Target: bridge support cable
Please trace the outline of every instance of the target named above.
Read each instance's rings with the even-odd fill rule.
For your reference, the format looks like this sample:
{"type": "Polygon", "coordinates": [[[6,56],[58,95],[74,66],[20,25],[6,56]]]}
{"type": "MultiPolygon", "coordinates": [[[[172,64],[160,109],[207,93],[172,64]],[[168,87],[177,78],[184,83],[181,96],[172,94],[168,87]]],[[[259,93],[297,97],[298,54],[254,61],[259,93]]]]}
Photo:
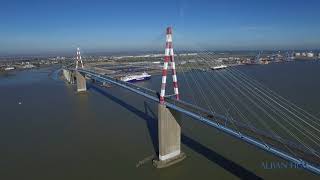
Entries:
{"type": "MultiPolygon", "coordinates": [[[[269,96],[267,95],[259,89],[255,87],[253,87],[249,85],[249,87],[244,87],[262,101],[268,108],[274,112],[275,111],[276,111],[280,117],[290,125],[300,132],[307,138],[309,139],[318,146],[319,146],[320,142],[320,138],[315,133],[311,132],[301,124],[299,122],[300,120],[305,123],[312,128],[315,128],[311,126],[310,125],[310,124],[306,122],[300,117],[299,117],[291,111],[285,107],[280,104],[269,96]],[[279,106],[279,109],[274,107],[279,106]],[[283,111],[281,111],[281,108],[283,108],[283,111]],[[285,120],[290,120],[290,122],[289,122],[285,120]],[[295,126],[293,125],[297,125],[299,128],[295,126]],[[305,132],[309,134],[307,136],[305,132]],[[279,115],[280,113],[282,116],[279,115]],[[259,92],[260,94],[257,93],[259,92]],[[317,140],[319,141],[314,141],[317,140]]],[[[229,73],[225,73],[227,74],[232,78],[236,80],[236,75],[231,72],[229,73]]],[[[247,83],[246,82],[241,80],[240,80],[239,84],[243,86],[247,83]]],[[[318,131],[320,130],[315,129],[318,131]]]]}
{"type": "MultiPolygon", "coordinates": [[[[204,100],[202,101],[204,102],[206,107],[208,107],[210,112],[213,114],[215,114],[215,110],[214,109],[206,97],[202,87],[201,86],[198,81],[199,77],[198,78],[198,74],[195,73],[195,75],[192,73],[188,73],[190,76],[190,78],[187,78],[186,81],[190,81],[190,84],[194,84],[195,86],[192,87],[193,90],[198,89],[198,92],[195,91],[195,94],[199,94],[198,99],[204,100]]],[[[190,72],[192,70],[187,64],[186,69],[186,70],[183,71],[190,72]]]]}
{"type": "MultiPolygon", "coordinates": [[[[293,117],[297,118],[302,122],[314,130],[318,132],[320,132],[320,130],[314,127],[315,126],[311,124],[304,120],[304,118],[299,116],[299,112],[297,115],[290,107],[286,107],[286,104],[282,103],[282,101],[280,101],[276,98],[272,97],[273,96],[269,94],[262,89],[258,87],[244,79],[242,79],[243,82],[247,84],[251,87],[255,89],[257,91],[263,96],[267,98],[269,100],[273,102],[275,106],[277,106],[282,109],[289,113],[289,115],[293,116],[293,117]]],[[[238,73],[232,69],[229,69],[228,71],[233,74],[236,75],[239,79],[239,75],[234,73],[238,73]]]]}
{"type": "MultiPolygon", "coordinates": [[[[188,90],[190,89],[192,92],[195,88],[196,89],[200,90],[194,94],[198,94],[200,93],[201,98],[198,95],[197,98],[193,98],[195,99],[202,99],[204,103],[205,101],[206,107],[209,107],[209,109],[213,115],[215,112],[215,110],[214,109],[206,99],[204,93],[203,89],[199,83],[198,84],[198,80],[192,73],[188,73],[193,69],[187,66],[186,68],[182,67],[182,65],[179,65],[178,68],[183,74],[185,78],[185,80],[188,85],[188,90]],[[187,77],[189,74],[191,77],[192,78],[187,77]],[[192,85],[194,84],[196,86],[191,86],[192,83],[192,85]]],[[[179,55],[177,55],[178,60],[180,60],[179,57],[179,55]]],[[[199,104],[199,102],[196,103],[199,104]]],[[[179,54],[178,52],[177,54],[179,54]]]]}
{"type": "MultiPolygon", "coordinates": [[[[211,84],[207,82],[200,85],[201,80],[204,81],[206,81],[203,76],[196,71],[195,72],[190,72],[193,70],[192,69],[187,63],[186,65],[187,71],[192,73],[188,73],[191,75],[191,79],[196,85],[197,86],[202,98],[205,103],[206,106],[208,107],[212,114],[216,114],[212,105],[208,100],[208,94],[209,93],[210,94],[212,93],[211,89],[214,87],[207,87],[209,88],[209,92],[208,89],[207,91],[204,90],[206,85],[211,85],[211,84]],[[203,85],[204,87],[200,86],[203,85]]],[[[215,98],[214,101],[221,110],[225,112],[223,113],[229,114],[223,106],[219,99],[215,98]]],[[[235,121],[229,121],[236,131],[240,133],[238,134],[241,134],[237,126],[234,122],[235,121]]],[[[217,121],[218,124],[220,125],[221,122],[217,121]]],[[[197,91],[196,94],[199,94],[197,91]]],[[[215,97],[214,95],[213,97],[215,97]]]]}
{"type": "MultiPolygon", "coordinates": [[[[320,137],[315,134],[320,131],[319,130],[312,126],[302,118],[298,116],[293,112],[291,111],[286,107],[285,107],[271,97],[269,96],[260,89],[250,84],[246,81],[240,79],[241,83],[241,85],[249,84],[249,87],[247,87],[248,90],[257,95],[261,95],[257,98],[261,98],[267,105],[269,105],[270,110],[272,108],[283,116],[281,117],[290,120],[289,125],[290,123],[291,126],[296,125],[300,128],[294,127],[298,130],[318,146],[319,144],[319,138],[320,137]],[[311,130],[304,126],[303,123],[307,124],[307,126],[317,131],[318,132],[311,132],[311,130]],[[304,132],[308,133],[308,135],[304,134],[304,132]],[[280,108],[274,108],[278,106],[280,108]],[[300,124],[300,121],[302,121],[302,124],[300,124]],[[318,140],[317,142],[314,140],[318,140]],[[254,89],[255,91],[251,90],[254,89]],[[309,137],[312,136],[313,138],[309,137]],[[257,93],[259,92],[260,94],[257,93]],[[283,109],[282,111],[280,110],[283,109]]],[[[227,70],[231,73],[228,73],[231,77],[233,72],[230,72],[233,70],[227,70]]],[[[233,74],[233,79],[237,78],[235,76],[239,77],[235,74],[233,74]]]]}
{"type": "MultiPolygon", "coordinates": [[[[302,144],[303,144],[303,143],[302,142],[302,144]]],[[[313,152],[313,151],[312,150],[312,152],[313,152]]]]}
{"type": "MultiPolygon", "coordinates": [[[[213,75],[213,79],[217,82],[221,83],[219,84],[217,84],[217,86],[220,90],[219,91],[221,92],[222,96],[224,96],[228,103],[231,104],[233,110],[234,109],[239,115],[240,119],[244,120],[245,122],[248,126],[252,132],[255,132],[254,126],[252,124],[248,119],[235,104],[226,94],[226,92],[227,92],[233,96],[233,97],[237,97],[236,96],[228,86],[220,80],[217,76],[213,75]],[[220,89],[220,84],[223,86],[220,89]],[[224,91],[222,89],[223,87],[224,91]]],[[[258,135],[258,139],[262,142],[267,146],[267,145],[261,137],[261,135],[258,135]]],[[[245,103],[244,106],[249,113],[250,109],[245,103]]],[[[257,114],[253,112],[253,115],[258,119],[260,118],[257,114]]],[[[242,103],[241,99],[238,103],[242,103]]],[[[239,98],[234,98],[237,99],[239,98]]]]}
{"type": "MultiPolygon", "coordinates": [[[[210,67],[212,66],[209,64],[208,63],[205,59],[204,61],[204,58],[201,56],[196,56],[198,57],[210,67]]],[[[251,130],[252,129],[252,125],[251,125],[250,121],[247,121],[244,123],[249,124],[248,128],[249,126],[251,130]]],[[[216,84],[212,87],[211,88],[213,89],[219,85],[216,84]]],[[[207,84],[211,84],[209,83],[208,82],[210,82],[210,79],[207,83],[204,83],[207,84]]],[[[196,60],[198,63],[200,62],[196,60]]],[[[196,70],[195,74],[197,72],[196,70]]],[[[228,111],[227,114],[229,114],[228,111]]],[[[249,108],[248,110],[250,110],[249,108]]]]}
{"type": "MultiPolygon", "coordinates": [[[[245,120],[245,124],[248,124],[249,129],[254,132],[256,131],[253,127],[251,123],[249,122],[251,121],[246,120],[246,118],[243,118],[243,120],[245,120]]],[[[248,109],[247,106],[244,104],[247,109],[247,110],[252,112],[255,116],[255,119],[256,117],[259,121],[260,117],[255,113],[253,112],[255,111],[251,111],[249,107],[248,109]]],[[[207,62],[207,65],[209,65],[210,68],[211,64],[208,64],[208,62],[201,56],[198,57],[203,60],[206,64],[207,62]]],[[[211,84],[215,83],[215,86],[212,88],[219,87],[219,84],[217,84],[214,82],[211,84]]],[[[262,141],[263,143],[264,141],[260,138],[262,137],[258,136],[258,139],[262,141]]],[[[237,110],[238,108],[234,106],[232,107],[235,107],[236,110],[240,112],[241,111],[237,110]]],[[[212,82],[212,78],[210,78],[209,78],[208,82],[210,82],[210,79],[211,79],[212,82]]],[[[271,128],[268,128],[270,132],[271,130],[272,132],[271,128]]],[[[232,100],[227,101],[230,103],[231,101],[232,100]]],[[[225,87],[228,87],[226,84],[225,87]]],[[[221,91],[219,92],[223,92],[225,91],[221,91]]],[[[223,97],[227,97],[229,96],[225,96],[223,97]]],[[[233,94],[234,96],[234,93],[230,93],[233,94]]],[[[276,134],[275,132],[272,133],[276,134]]],[[[239,102],[242,103],[242,101],[239,102]]],[[[208,74],[211,75],[213,74],[208,74]]],[[[230,92],[232,92],[231,90],[230,92]]],[[[227,99],[229,99],[228,97],[227,99]]],[[[233,104],[232,102],[231,104],[233,104]]]]}
{"type": "MultiPolygon", "coordinates": [[[[310,120],[314,119],[315,120],[320,121],[320,119],[311,114],[304,110],[300,107],[296,105],[280,95],[275,92],[259,82],[249,76],[238,70],[234,68],[232,68],[232,70],[237,71],[238,74],[249,82],[254,84],[264,91],[268,94],[277,99],[279,99],[294,111],[295,111],[300,114],[306,118],[311,118],[310,120]],[[298,111],[299,110],[301,111],[298,111]]],[[[320,126],[319,123],[318,126],[320,126]]]]}
{"type": "MultiPolygon", "coordinates": [[[[179,65],[177,67],[177,69],[181,77],[183,78],[179,80],[181,81],[182,80],[184,81],[186,85],[187,86],[182,89],[187,89],[189,93],[187,94],[190,96],[188,96],[181,94],[184,99],[186,99],[186,97],[190,97],[191,98],[190,100],[192,104],[198,107],[200,107],[199,103],[196,100],[195,95],[197,94],[194,89],[191,85],[189,79],[186,74],[186,71],[179,65]]],[[[177,64],[179,64],[181,64],[180,57],[178,54],[176,58],[177,60],[177,64]]],[[[196,111],[199,115],[200,113],[200,109],[196,109],[196,111]]],[[[185,84],[181,83],[179,84],[183,85],[185,84]]],[[[191,133],[193,132],[191,131],[190,131],[191,133]]],[[[192,128],[193,130],[193,127],[192,128]]]]}
{"type": "MultiPolygon", "coordinates": [[[[276,114],[277,114],[276,111],[278,110],[273,109],[271,104],[271,107],[270,108],[270,104],[266,103],[258,94],[257,96],[255,91],[250,91],[250,89],[246,89],[246,87],[243,87],[243,83],[237,82],[233,82],[238,84],[236,85],[239,87],[245,88],[242,90],[247,91],[248,94],[252,94],[253,95],[252,97],[256,99],[259,102],[263,104],[258,107],[262,110],[263,108],[264,113],[267,113],[269,118],[283,129],[284,129],[286,133],[287,133],[301,144],[311,152],[313,152],[312,148],[301,140],[297,135],[298,134],[294,133],[287,127],[278,120],[277,121],[276,114]],[[274,113],[272,114],[273,113],[266,111],[268,110],[264,108],[263,105],[264,105],[274,113]]],[[[287,121],[288,117],[283,117],[278,114],[279,117],[285,121],[287,125],[292,126],[304,135],[305,135],[303,131],[298,128],[291,123],[287,121]]],[[[281,114],[283,114],[283,112],[278,112],[281,114]]],[[[305,137],[309,138],[308,136],[305,137]]],[[[315,155],[319,156],[316,154],[315,154],[315,155]]],[[[224,77],[226,78],[225,75],[224,77]]]]}
{"type": "MultiPolygon", "coordinates": [[[[260,97],[259,93],[258,95],[257,92],[251,90],[253,89],[251,88],[245,87],[248,89],[246,90],[253,91],[251,92],[255,95],[257,95],[258,99],[260,97]]],[[[247,83],[250,83],[248,81],[244,81],[238,84],[244,87],[246,86],[243,86],[247,83]]],[[[239,77],[235,75],[235,76],[232,77],[237,80],[236,77],[239,77]]],[[[254,87],[252,88],[257,89],[258,88],[254,87]]],[[[276,102],[278,106],[280,104],[276,102]]],[[[269,99],[271,98],[267,96],[269,99]]],[[[265,99],[262,100],[267,101],[265,99]]],[[[285,108],[285,110],[289,110],[287,109],[285,108]]],[[[301,118],[298,119],[303,120],[301,118]]],[[[228,73],[225,74],[228,75],[228,73]]],[[[291,114],[293,113],[291,112],[290,112],[291,114]]],[[[275,102],[273,99],[272,100],[275,102]]],[[[282,113],[284,112],[279,112],[282,113]]],[[[284,108],[283,106],[282,108],[284,108]]],[[[278,110],[277,108],[276,110],[278,110]]]]}
{"type": "MultiPolygon", "coordinates": [[[[195,71],[194,74],[199,74],[197,72],[199,71],[195,71]]],[[[205,83],[205,85],[210,85],[210,83],[205,83]]],[[[250,122],[248,123],[249,122],[245,122],[246,124],[250,124],[250,122]]],[[[199,62],[196,58],[196,62],[199,63],[199,62]]],[[[213,87],[209,88],[211,89],[215,87],[214,85],[213,87]]],[[[228,110],[226,114],[230,114],[228,112],[228,110]]],[[[248,126],[252,128],[252,126],[250,125],[248,126]]],[[[201,56],[198,57],[203,58],[201,56]]],[[[206,60],[205,62],[207,63],[206,60]]],[[[188,68],[191,69],[193,68],[188,68]]],[[[209,66],[210,68],[210,65],[209,66]]],[[[230,116],[229,115],[229,117],[230,117],[230,116]]]]}
{"type": "MultiPolygon", "coordinates": [[[[302,116],[301,118],[304,118],[310,121],[314,124],[309,124],[308,122],[308,125],[314,128],[314,126],[316,126],[320,128],[320,124],[316,121],[320,121],[318,118],[312,115],[301,108],[294,104],[289,101],[263,85],[255,80],[251,78],[235,68],[230,68],[230,71],[234,71],[248,83],[259,88],[259,90],[263,92],[273,98],[278,102],[280,102],[280,104],[282,108],[286,108],[294,113],[298,113],[296,114],[302,116]]],[[[318,130],[317,130],[318,132],[320,131],[318,130]]]]}
{"type": "MultiPolygon", "coordinates": [[[[213,97],[214,99],[213,101],[215,102],[219,109],[220,109],[224,112],[219,112],[226,114],[229,119],[231,120],[227,121],[231,123],[231,124],[238,133],[241,134],[241,132],[238,126],[226,107],[225,106],[223,102],[223,100],[219,99],[225,97],[223,91],[217,91],[218,86],[216,84],[212,83],[210,83],[211,79],[206,76],[204,76],[204,74],[198,71],[193,71],[192,74],[195,74],[197,77],[197,83],[199,83],[203,85],[202,89],[206,89],[204,88],[207,86],[209,87],[205,88],[207,89],[205,99],[209,99],[209,97],[213,97]]],[[[251,128],[253,126],[248,125],[246,121],[246,126],[251,128]]],[[[196,62],[198,63],[197,59],[196,62]]],[[[185,66],[189,67],[188,65],[185,66]]],[[[189,70],[191,70],[190,68],[189,70]]],[[[203,91],[205,90],[201,90],[203,91]]]]}
{"type": "MultiPolygon", "coordinates": [[[[271,98],[267,96],[267,97],[277,103],[278,106],[279,104],[281,107],[282,108],[283,108],[288,111],[292,114],[297,117],[301,120],[304,120],[302,119],[301,118],[297,116],[289,110],[286,108],[280,105],[278,102],[275,101],[271,98]]],[[[243,81],[246,83],[250,83],[250,81],[243,81]]],[[[260,91],[261,92],[260,90],[255,87],[254,88],[260,91]]],[[[309,125],[311,124],[308,124],[308,123],[304,121],[306,123],[309,125]]],[[[236,68],[232,68],[230,69],[234,69],[236,68]]],[[[317,131],[319,131],[318,129],[317,131]]]]}
{"type": "MultiPolygon", "coordinates": [[[[233,85],[232,82],[228,81],[235,89],[240,90],[238,91],[252,102],[250,103],[252,103],[256,106],[260,108],[263,112],[267,114],[268,117],[274,120],[274,117],[273,117],[267,112],[256,103],[255,104],[254,100],[251,99],[250,96],[247,95],[241,91],[238,87],[233,85]]],[[[290,150],[291,149],[287,147],[287,151],[288,150],[292,153],[294,153],[290,150]]],[[[266,124],[262,121],[264,126],[266,126],[266,124]]],[[[274,133],[275,133],[273,130],[271,131],[274,133]]],[[[223,78],[225,78],[224,76],[223,78]]],[[[227,78],[226,80],[228,80],[227,78]]],[[[268,129],[270,129],[269,127],[268,129]]]]}

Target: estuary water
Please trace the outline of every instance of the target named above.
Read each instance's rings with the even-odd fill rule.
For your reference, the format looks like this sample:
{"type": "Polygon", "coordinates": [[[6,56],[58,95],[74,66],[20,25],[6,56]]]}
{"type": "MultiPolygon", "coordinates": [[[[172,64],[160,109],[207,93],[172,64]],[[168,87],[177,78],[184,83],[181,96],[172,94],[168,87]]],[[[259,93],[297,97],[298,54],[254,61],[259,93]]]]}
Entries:
{"type": "MultiPolygon", "coordinates": [[[[117,87],[104,88],[88,83],[88,92],[79,94],[75,92],[75,87],[60,80],[56,71],[59,67],[46,68],[16,72],[11,72],[0,75],[0,179],[7,180],[16,179],[45,180],[68,179],[173,179],[287,179],[320,179],[315,175],[310,173],[267,153],[186,117],[182,120],[182,150],[188,155],[185,160],[171,167],[164,169],[157,169],[152,166],[151,159],[157,154],[157,132],[156,127],[157,105],[139,96],[117,87]],[[280,162],[282,167],[276,167],[280,162]]],[[[237,68],[319,118],[320,106],[320,62],[314,61],[302,61],[289,63],[254,66],[242,66],[237,68]]],[[[160,86],[160,76],[154,76],[151,80],[140,83],[139,85],[158,90],[160,86]]],[[[182,85],[180,89],[182,96],[187,96],[182,85]]],[[[182,84],[184,79],[178,74],[182,84]]]]}

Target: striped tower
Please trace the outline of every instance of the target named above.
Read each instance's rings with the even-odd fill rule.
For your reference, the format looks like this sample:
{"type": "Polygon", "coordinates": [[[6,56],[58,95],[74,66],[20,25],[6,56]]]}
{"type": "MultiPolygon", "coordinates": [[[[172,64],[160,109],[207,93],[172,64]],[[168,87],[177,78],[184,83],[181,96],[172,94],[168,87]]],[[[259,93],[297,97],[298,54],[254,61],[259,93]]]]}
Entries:
{"type": "Polygon", "coordinates": [[[80,51],[80,48],[77,48],[76,61],[76,69],[74,73],[75,75],[77,87],[77,92],[85,92],[87,90],[86,85],[86,80],[85,75],[81,74],[77,69],[79,68],[79,62],[81,66],[81,68],[84,68],[82,59],[80,51]]]}
{"type": "Polygon", "coordinates": [[[76,69],[78,69],[79,63],[80,61],[81,67],[82,68],[84,68],[82,59],[80,51],[80,48],[77,48],[76,63],[76,69]]]}
{"type": "Polygon", "coordinates": [[[159,155],[158,159],[153,161],[153,164],[158,168],[164,168],[179,162],[183,160],[186,156],[181,150],[181,128],[180,124],[181,120],[180,113],[172,109],[167,108],[165,104],[165,91],[167,76],[168,63],[170,61],[172,72],[173,83],[174,89],[174,94],[179,101],[179,96],[177,78],[175,66],[173,49],[172,38],[172,28],[168,27],[166,31],[166,47],[165,52],[164,63],[162,73],[162,82],[160,96],[160,102],[158,105],[158,129],[159,155]]]}
{"type": "Polygon", "coordinates": [[[174,89],[174,93],[176,97],[177,100],[179,100],[179,95],[177,79],[176,70],[175,68],[174,55],[172,39],[172,28],[170,27],[168,27],[166,31],[166,45],[165,52],[164,63],[162,73],[162,80],[160,96],[160,104],[164,104],[165,96],[165,92],[167,76],[168,65],[169,61],[170,61],[172,72],[173,83],[174,89]]]}

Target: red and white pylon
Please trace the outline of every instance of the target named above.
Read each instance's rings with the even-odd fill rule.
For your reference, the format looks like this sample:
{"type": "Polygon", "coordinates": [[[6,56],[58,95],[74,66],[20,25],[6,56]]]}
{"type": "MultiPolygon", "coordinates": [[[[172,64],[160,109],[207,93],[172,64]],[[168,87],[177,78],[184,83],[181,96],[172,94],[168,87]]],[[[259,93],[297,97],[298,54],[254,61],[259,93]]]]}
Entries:
{"type": "Polygon", "coordinates": [[[170,62],[172,71],[173,85],[174,89],[174,93],[175,95],[177,100],[179,100],[179,95],[177,79],[176,70],[175,68],[174,55],[172,39],[172,28],[170,27],[168,27],[166,31],[166,45],[165,52],[164,63],[162,73],[162,81],[160,95],[160,104],[164,104],[165,96],[165,91],[167,76],[167,72],[168,66],[169,60],[170,62]]]}
{"type": "Polygon", "coordinates": [[[76,63],[76,69],[78,69],[79,65],[79,61],[81,65],[81,68],[85,68],[84,67],[81,55],[80,50],[80,48],[77,48],[76,63]]]}

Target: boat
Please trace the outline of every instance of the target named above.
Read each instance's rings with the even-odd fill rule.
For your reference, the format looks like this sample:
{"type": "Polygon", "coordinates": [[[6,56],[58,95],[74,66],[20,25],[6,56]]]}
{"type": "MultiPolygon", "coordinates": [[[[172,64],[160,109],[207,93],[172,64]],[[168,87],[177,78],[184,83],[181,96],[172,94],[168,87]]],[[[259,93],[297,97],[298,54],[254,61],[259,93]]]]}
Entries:
{"type": "Polygon", "coordinates": [[[14,67],[7,67],[3,70],[7,71],[14,70],[16,68],[14,67]]]}
{"type": "Polygon", "coordinates": [[[214,66],[210,68],[213,70],[218,70],[223,69],[229,67],[225,65],[220,65],[218,66],[214,66]]]}
{"type": "Polygon", "coordinates": [[[149,73],[143,72],[142,74],[138,75],[128,75],[120,78],[121,81],[128,82],[135,82],[147,80],[151,78],[151,75],[147,74],[149,73]]]}

